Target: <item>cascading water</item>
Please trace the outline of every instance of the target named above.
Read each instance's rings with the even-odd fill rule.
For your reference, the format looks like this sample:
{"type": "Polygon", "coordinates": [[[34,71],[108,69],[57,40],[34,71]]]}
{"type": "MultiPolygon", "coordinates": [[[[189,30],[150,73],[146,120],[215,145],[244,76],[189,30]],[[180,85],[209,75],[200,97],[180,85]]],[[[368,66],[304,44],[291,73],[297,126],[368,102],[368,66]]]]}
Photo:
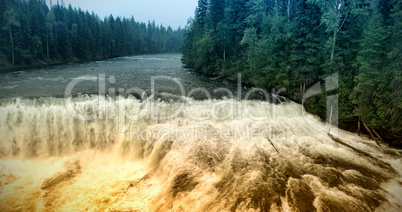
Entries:
{"type": "MultiPolygon", "coordinates": [[[[0,211],[400,211],[402,207],[401,151],[383,145],[383,151],[374,142],[351,133],[339,130],[339,137],[348,144],[371,155],[362,154],[336,142],[305,122],[301,105],[290,102],[277,105],[259,101],[246,101],[236,102],[232,100],[194,101],[157,101],[150,110],[137,120],[121,119],[119,107],[108,110],[103,116],[99,115],[98,98],[93,96],[81,96],[73,99],[74,109],[81,114],[96,115],[94,120],[85,121],[74,118],[67,110],[64,99],[54,98],[14,99],[2,99],[0,105],[0,211]],[[168,121],[162,118],[174,113],[184,103],[186,108],[168,121]],[[269,117],[262,121],[254,117],[269,117]]],[[[152,102],[120,97],[115,102],[123,101],[127,115],[135,115],[145,108],[152,106],[152,102]]],[[[309,119],[321,124],[318,118],[308,115],[309,119]]]]}

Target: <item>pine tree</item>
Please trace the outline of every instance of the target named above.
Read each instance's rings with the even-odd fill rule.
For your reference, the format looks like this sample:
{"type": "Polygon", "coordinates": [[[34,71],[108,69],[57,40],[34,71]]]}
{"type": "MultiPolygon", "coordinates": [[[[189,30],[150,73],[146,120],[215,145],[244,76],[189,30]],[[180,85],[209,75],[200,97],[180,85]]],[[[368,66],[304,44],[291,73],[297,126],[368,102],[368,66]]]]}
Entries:
{"type": "Polygon", "coordinates": [[[207,0],[198,0],[198,6],[195,13],[195,19],[200,28],[203,28],[205,26],[206,22],[206,21],[208,10],[209,1],[207,0]]]}
{"type": "Polygon", "coordinates": [[[228,51],[227,57],[233,57],[236,59],[242,56],[243,51],[242,47],[240,43],[243,38],[246,27],[246,19],[249,15],[248,4],[248,0],[244,1],[245,0],[233,0],[229,1],[227,7],[225,11],[225,20],[224,18],[225,29],[227,30],[226,37],[228,41],[227,48],[228,48],[227,53],[228,51]]]}
{"type": "Polygon", "coordinates": [[[52,11],[48,11],[47,15],[46,24],[46,50],[47,60],[50,60],[50,47],[53,42],[53,35],[52,30],[53,32],[53,26],[55,22],[55,17],[53,12],[52,11]]]}
{"type": "Polygon", "coordinates": [[[4,27],[2,29],[8,31],[10,37],[12,60],[12,64],[15,64],[15,49],[14,42],[13,31],[17,28],[21,26],[19,21],[17,19],[17,14],[15,10],[14,9],[10,9],[6,11],[5,11],[3,15],[4,18],[6,22],[4,27]]]}
{"type": "Polygon", "coordinates": [[[291,29],[293,38],[291,54],[289,59],[293,67],[292,79],[296,82],[294,86],[300,85],[300,93],[303,94],[307,87],[318,80],[321,71],[320,68],[321,61],[320,50],[321,43],[320,36],[321,32],[320,21],[320,10],[316,5],[308,3],[307,0],[301,0],[295,4],[294,21],[291,26],[291,29]]]}
{"type": "Polygon", "coordinates": [[[209,9],[207,17],[209,28],[214,29],[216,29],[217,26],[219,22],[220,22],[224,19],[225,1],[226,0],[215,0],[210,2],[209,9]]]}
{"type": "Polygon", "coordinates": [[[355,114],[372,127],[381,127],[376,120],[381,119],[387,119],[388,112],[384,112],[378,111],[379,106],[378,104],[385,95],[386,97],[388,93],[386,84],[388,83],[389,78],[385,68],[387,65],[387,32],[383,25],[383,18],[378,14],[373,14],[364,31],[364,36],[359,54],[357,60],[359,64],[359,72],[356,78],[357,84],[354,89],[353,102],[356,105],[355,114]],[[377,105],[373,104],[377,101],[377,105]]]}
{"type": "Polygon", "coordinates": [[[391,61],[389,68],[389,71],[392,79],[390,84],[391,88],[391,92],[390,96],[391,100],[390,104],[391,110],[391,117],[390,121],[392,126],[392,130],[395,135],[402,131],[402,124],[401,120],[402,108],[402,1],[396,1],[394,8],[392,16],[394,25],[392,29],[392,37],[391,46],[393,47],[391,51],[388,55],[391,61]]]}

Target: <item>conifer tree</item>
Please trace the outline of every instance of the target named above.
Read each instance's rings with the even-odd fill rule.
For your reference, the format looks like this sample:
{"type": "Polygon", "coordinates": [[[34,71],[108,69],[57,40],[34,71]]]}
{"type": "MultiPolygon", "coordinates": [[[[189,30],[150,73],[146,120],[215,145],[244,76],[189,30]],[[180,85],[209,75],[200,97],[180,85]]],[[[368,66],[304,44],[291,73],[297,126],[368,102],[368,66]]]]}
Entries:
{"type": "Polygon", "coordinates": [[[355,114],[372,127],[380,127],[376,120],[381,119],[386,119],[390,115],[386,110],[378,111],[379,103],[385,96],[389,95],[389,90],[387,89],[387,85],[390,79],[385,68],[388,62],[386,49],[387,47],[387,32],[383,25],[383,20],[380,14],[373,14],[370,19],[364,31],[364,37],[361,43],[361,49],[357,58],[359,65],[359,72],[356,78],[357,85],[354,89],[353,102],[356,105],[355,114]]]}
{"type": "Polygon", "coordinates": [[[21,26],[19,21],[17,19],[17,14],[14,9],[10,9],[6,11],[5,11],[3,16],[5,20],[5,25],[3,28],[3,30],[5,30],[9,33],[11,46],[12,58],[12,64],[15,64],[15,51],[14,40],[13,31],[17,28],[21,26]]]}

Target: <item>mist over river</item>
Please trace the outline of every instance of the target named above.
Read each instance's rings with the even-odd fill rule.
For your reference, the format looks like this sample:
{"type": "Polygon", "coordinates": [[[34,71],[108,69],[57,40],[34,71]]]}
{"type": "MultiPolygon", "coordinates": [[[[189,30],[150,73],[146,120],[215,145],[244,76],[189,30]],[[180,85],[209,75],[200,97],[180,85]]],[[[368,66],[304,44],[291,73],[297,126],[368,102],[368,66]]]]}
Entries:
{"type": "Polygon", "coordinates": [[[379,146],[372,140],[327,125],[317,117],[305,113],[301,105],[273,95],[268,95],[269,101],[262,101],[264,95],[262,91],[253,91],[249,98],[245,98],[251,89],[223,79],[207,77],[184,68],[180,60],[181,55],[144,55],[77,64],[71,64],[21,71],[0,73],[0,211],[402,211],[402,151],[383,145],[379,146]],[[329,131],[345,144],[337,142],[327,135],[329,131]]]}

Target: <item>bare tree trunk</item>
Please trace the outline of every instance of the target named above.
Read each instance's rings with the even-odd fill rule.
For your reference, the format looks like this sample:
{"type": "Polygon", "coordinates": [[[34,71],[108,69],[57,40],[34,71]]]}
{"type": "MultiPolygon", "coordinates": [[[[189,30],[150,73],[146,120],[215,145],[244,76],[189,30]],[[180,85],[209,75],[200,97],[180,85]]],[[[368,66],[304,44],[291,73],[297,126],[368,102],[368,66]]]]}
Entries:
{"type": "Polygon", "coordinates": [[[331,112],[330,116],[329,127],[328,134],[330,134],[331,127],[332,123],[333,107],[332,105],[331,107],[331,112]]]}
{"type": "Polygon", "coordinates": [[[275,0],[275,6],[276,14],[279,15],[279,0],[275,0]]]}
{"type": "Polygon", "coordinates": [[[385,143],[381,136],[373,129],[372,129],[375,135],[384,143],[385,143]]]}
{"type": "Polygon", "coordinates": [[[304,94],[303,93],[303,83],[300,83],[300,94],[302,98],[304,94]]]}
{"type": "Polygon", "coordinates": [[[340,144],[349,148],[350,148],[356,152],[372,159],[377,163],[382,165],[386,165],[387,166],[385,163],[373,156],[368,153],[358,149],[346,143],[338,138],[334,136],[329,133],[327,135],[334,141],[340,144]]]}
{"type": "Polygon", "coordinates": [[[331,56],[331,62],[333,62],[335,50],[336,43],[338,31],[337,27],[335,30],[334,28],[333,42],[331,56]]]}
{"type": "Polygon", "coordinates": [[[374,136],[372,132],[368,126],[364,121],[362,121],[364,126],[369,133],[372,138],[375,142],[380,148],[381,150],[382,148],[380,144],[374,136]]]}
{"type": "Polygon", "coordinates": [[[14,45],[13,37],[11,29],[11,27],[9,31],[10,37],[12,48],[12,64],[14,65],[15,64],[15,60],[14,45]]]}
{"type": "MultiPolygon", "coordinates": [[[[343,27],[347,19],[348,15],[346,15],[340,26],[335,28],[334,30],[333,37],[333,43],[331,55],[331,62],[333,62],[335,51],[336,44],[337,38],[339,32],[343,27]]],[[[340,19],[340,9],[337,7],[340,7],[340,4],[338,3],[336,3],[336,6],[335,11],[337,15],[336,20],[337,25],[340,19]]]]}
{"type": "Polygon", "coordinates": [[[49,61],[49,31],[47,34],[47,58],[49,61]]]}
{"type": "Polygon", "coordinates": [[[288,16],[288,23],[290,23],[291,15],[291,0],[288,0],[287,10],[288,16]]]}
{"type": "Polygon", "coordinates": [[[360,136],[361,132],[361,119],[359,116],[358,121],[358,136],[360,136]]]}
{"type": "Polygon", "coordinates": [[[276,148],[272,141],[268,138],[267,138],[273,147],[276,151],[278,154],[279,152],[277,148],[276,148]]]}

